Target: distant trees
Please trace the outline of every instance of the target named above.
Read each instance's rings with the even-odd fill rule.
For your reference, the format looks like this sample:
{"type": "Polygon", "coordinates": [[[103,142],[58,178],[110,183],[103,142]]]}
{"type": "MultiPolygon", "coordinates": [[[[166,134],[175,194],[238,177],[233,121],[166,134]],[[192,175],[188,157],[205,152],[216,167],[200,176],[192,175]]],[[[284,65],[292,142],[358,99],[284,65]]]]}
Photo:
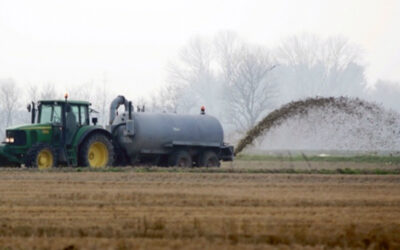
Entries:
{"type": "Polygon", "coordinates": [[[94,84],[96,83],[92,82],[91,96],[88,100],[92,102],[92,107],[95,111],[93,112],[99,112],[92,115],[98,118],[99,125],[105,126],[108,125],[109,119],[109,106],[113,98],[117,96],[114,91],[112,87],[110,87],[111,83],[110,83],[106,73],[104,71],[100,83],[94,84]]]}
{"type": "Polygon", "coordinates": [[[266,111],[270,111],[274,106],[274,100],[277,95],[277,88],[276,83],[270,75],[270,72],[276,67],[269,58],[269,56],[261,51],[255,50],[248,50],[250,51],[245,51],[241,57],[242,61],[238,63],[233,74],[227,83],[227,91],[226,95],[228,120],[238,128],[246,130],[254,126],[262,117],[266,111]]]}
{"type": "Polygon", "coordinates": [[[167,109],[181,113],[198,113],[200,106],[205,105],[208,113],[218,116],[234,129],[243,131],[254,125],[261,116],[263,112],[272,106],[272,101],[277,89],[274,85],[269,73],[274,67],[273,60],[268,50],[264,47],[251,45],[244,42],[235,34],[230,32],[225,32],[216,35],[214,39],[208,40],[197,38],[190,41],[182,50],[177,62],[170,64],[168,82],[166,87],[159,92],[160,99],[167,104],[167,109]]]}
{"type": "MultiPolygon", "coordinates": [[[[94,82],[92,81],[88,81],[81,83],[68,86],[66,93],[68,93],[70,99],[73,100],[86,100],[90,101],[96,98],[94,94],[95,90],[94,82]]],[[[64,98],[63,97],[65,93],[59,93],[61,94],[58,99],[64,98]]]]}
{"type": "MultiPolygon", "coordinates": [[[[400,103],[397,98],[400,93],[400,84],[381,80],[376,83],[375,87],[366,91],[365,68],[362,62],[362,54],[359,48],[342,37],[330,37],[325,39],[309,34],[298,35],[282,40],[277,48],[267,48],[266,46],[251,44],[243,40],[235,32],[223,31],[210,38],[200,37],[193,38],[181,49],[176,60],[168,64],[168,75],[162,88],[146,99],[142,98],[135,100],[134,106],[146,104],[146,111],[186,113],[196,114],[200,112],[200,107],[204,105],[207,113],[218,117],[222,122],[227,134],[242,134],[252,127],[269,112],[286,102],[312,96],[337,96],[342,95],[367,97],[382,103],[386,106],[400,111],[400,103]]],[[[64,93],[59,93],[56,84],[32,85],[25,88],[22,95],[17,83],[10,79],[2,79],[0,83],[0,132],[4,135],[4,128],[20,121],[29,121],[29,117],[26,113],[25,104],[42,99],[61,99],[64,93]]],[[[109,104],[115,95],[104,72],[103,79],[98,82],[91,81],[67,87],[71,99],[79,99],[88,100],[93,104],[92,108],[98,111],[99,124],[104,125],[108,123],[109,104]]]]}
{"type": "Polygon", "coordinates": [[[28,103],[33,102],[31,101],[36,102],[42,99],[58,99],[62,98],[61,94],[56,91],[55,85],[49,82],[43,85],[33,84],[28,85],[25,89],[24,93],[27,99],[25,102],[28,103]]]}
{"type": "Polygon", "coordinates": [[[220,83],[216,81],[215,69],[212,68],[213,58],[214,57],[212,44],[204,39],[198,38],[194,38],[181,50],[177,61],[169,64],[168,69],[167,85],[158,93],[158,102],[157,106],[160,106],[167,111],[182,113],[194,113],[199,111],[201,105],[206,105],[210,111],[215,107],[220,105],[215,105],[220,88],[220,83]]]}
{"type": "Polygon", "coordinates": [[[304,34],[290,37],[283,41],[274,54],[280,66],[277,70],[278,75],[277,79],[284,95],[283,102],[308,96],[338,96],[343,95],[362,96],[364,93],[366,82],[364,75],[365,67],[360,63],[361,59],[361,52],[358,47],[350,43],[347,39],[339,37],[331,37],[326,39],[322,39],[316,36],[308,34],[304,34]]]}
{"type": "Polygon", "coordinates": [[[99,124],[104,126],[108,125],[109,112],[108,108],[110,104],[111,92],[110,94],[107,85],[107,79],[105,74],[104,73],[102,82],[97,88],[94,92],[94,93],[96,97],[94,100],[92,100],[94,112],[99,112],[98,114],[99,124]]]}
{"type": "Polygon", "coordinates": [[[26,93],[24,94],[26,94],[28,103],[33,102],[37,102],[39,98],[40,99],[39,87],[40,86],[31,84],[32,85],[27,86],[26,91],[25,89],[26,93]]]}
{"type": "Polygon", "coordinates": [[[108,125],[109,111],[109,106],[112,100],[116,95],[111,87],[107,77],[106,73],[103,73],[102,77],[99,81],[99,84],[92,80],[73,85],[68,88],[68,92],[70,100],[83,100],[88,101],[92,104],[91,108],[93,109],[92,115],[98,118],[98,124],[104,126],[108,125]]]}
{"type": "MultiPolygon", "coordinates": [[[[55,88],[55,84],[49,83],[47,83],[41,88],[40,93],[40,99],[58,99],[60,98],[55,88]]],[[[61,97],[62,98],[63,94],[61,97]]]]}
{"type": "Polygon", "coordinates": [[[270,73],[276,66],[271,57],[268,50],[264,48],[246,45],[241,49],[234,52],[234,55],[227,55],[231,61],[229,69],[224,69],[224,72],[230,72],[224,74],[225,85],[224,85],[226,93],[224,93],[226,103],[227,121],[234,125],[236,129],[246,130],[254,126],[262,117],[269,110],[274,107],[274,99],[277,95],[278,90],[275,82],[270,73]]]}
{"type": "Polygon", "coordinates": [[[180,87],[179,85],[172,83],[166,83],[160,90],[152,94],[150,98],[151,105],[150,106],[152,112],[166,112],[175,113],[179,111],[184,111],[189,105],[183,102],[180,98],[180,96],[183,92],[183,90],[187,86],[180,87]]]}
{"type": "Polygon", "coordinates": [[[368,97],[369,99],[377,102],[384,105],[387,108],[400,112],[400,99],[399,101],[400,93],[400,82],[388,81],[382,80],[378,80],[374,86],[370,89],[368,91],[368,97]]]}
{"type": "Polygon", "coordinates": [[[15,112],[18,108],[20,101],[20,96],[19,90],[14,80],[10,79],[3,79],[5,80],[0,80],[0,98],[1,102],[0,103],[3,122],[3,126],[8,127],[13,124],[13,117],[15,116],[15,112]]]}
{"type": "Polygon", "coordinates": [[[364,96],[366,84],[364,73],[365,68],[361,62],[362,57],[360,49],[344,38],[338,37],[330,37],[326,39],[307,34],[293,36],[283,40],[278,48],[272,49],[262,46],[249,44],[241,39],[237,34],[227,31],[216,34],[211,40],[199,37],[192,39],[181,51],[177,60],[169,66],[169,74],[165,87],[153,96],[151,104],[153,110],[159,110],[182,113],[196,113],[201,105],[206,105],[208,113],[218,116],[223,122],[228,131],[242,133],[257,123],[264,115],[285,102],[312,96],[364,96]]]}
{"type": "Polygon", "coordinates": [[[254,126],[259,119],[269,110],[274,107],[274,100],[277,96],[277,88],[276,83],[270,73],[276,66],[276,65],[268,50],[263,47],[250,45],[239,41],[237,37],[230,33],[220,34],[216,43],[220,53],[221,79],[222,77],[224,87],[223,96],[226,102],[225,110],[226,116],[226,120],[237,129],[244,131],[254,126]]]}

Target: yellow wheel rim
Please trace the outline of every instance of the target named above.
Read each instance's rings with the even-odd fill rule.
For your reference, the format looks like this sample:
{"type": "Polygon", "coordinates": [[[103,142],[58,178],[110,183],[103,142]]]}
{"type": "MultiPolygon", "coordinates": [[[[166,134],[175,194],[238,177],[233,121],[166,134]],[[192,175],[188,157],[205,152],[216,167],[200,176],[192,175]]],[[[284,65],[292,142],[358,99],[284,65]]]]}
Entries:
{"type": "Polygon", "coordinates": [[[38,169],[42,169],[40,170],[47,169],[52,168],[52,167],[54,163],[53,155],[51,151],[47,149],[44,149],[40,151],[37,157],[37,163],[38,169]]]}
{"type": "Polygon", "coordinates": [[[108,152],[108,150],[105,144],[101,142],[96,142],[92,144],[91,144],[89,148],[88,156],[89,166],[93,168],[96,168],[105,167],[108,162],[109,157],[108,152]]]}

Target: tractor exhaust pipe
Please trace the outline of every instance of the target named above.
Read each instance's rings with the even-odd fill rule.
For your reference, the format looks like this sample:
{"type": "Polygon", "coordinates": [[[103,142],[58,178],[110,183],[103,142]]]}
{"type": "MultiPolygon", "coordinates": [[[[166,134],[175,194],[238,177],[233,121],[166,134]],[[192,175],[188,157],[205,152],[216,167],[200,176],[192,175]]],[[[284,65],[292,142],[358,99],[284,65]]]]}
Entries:
{"type": "Polygon", "coordinates": [[[117,114],[117,111],[120,105],[124,105],[125,109],[125,111],[128,111],[129,107],[129,103],[124,96],[120,95],[119,95],[111,102],[110,107],[109,124],[109,125],[113,125],[112,124],[117,114]]]}

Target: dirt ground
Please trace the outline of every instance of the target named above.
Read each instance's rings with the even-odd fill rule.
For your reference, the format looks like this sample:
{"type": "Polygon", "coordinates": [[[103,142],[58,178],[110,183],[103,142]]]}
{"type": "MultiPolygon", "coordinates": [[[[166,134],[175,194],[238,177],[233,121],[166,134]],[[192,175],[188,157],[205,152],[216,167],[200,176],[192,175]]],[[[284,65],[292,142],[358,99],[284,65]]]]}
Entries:
{"type": "Polygon", "coordinates": [[[370,162],[362,162],[340,161],[333,162],[321,161],[303,161],[271,160],[267,161],[263,160],[253,160],[247,161],[240,160],[236,161],[230,162],[225,162],[222,164],[222,168],[225,169],[242,170],[240,169],[255,170],[263,169],[266,170],[281,170],[285,169],[302,170],[332,170],[341,169],[364,170],[372,170],[376,169],[385,170],[398,170],[400,166],[399,164],[390,164],[382,162],[378,162],[374,163],[370,162]]]}
{"type": "Polygon", "coordinates": [[[0,249],[229,249],[291,249],[364,248],[400,249],[400,175],[331,175],[216,173],[186,173],[88,172],[44,172],[9,169],[0,171],[0,249]]]}

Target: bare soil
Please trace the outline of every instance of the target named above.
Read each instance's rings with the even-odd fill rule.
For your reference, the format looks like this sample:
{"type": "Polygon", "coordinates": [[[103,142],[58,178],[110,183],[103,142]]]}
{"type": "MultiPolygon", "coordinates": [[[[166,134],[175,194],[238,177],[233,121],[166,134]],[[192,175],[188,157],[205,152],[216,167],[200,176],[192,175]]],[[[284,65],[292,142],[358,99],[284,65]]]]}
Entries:
{"type": "Polygon", "coordinates": [[[232,162],[224,162],[222,165],[222,169],[231,169],[234,171],[247,170],[251,171],[256,170],[275,170],[278,172],[283,170],[287,170],[291,169],[296,170],[335,170],[340,169],[363,170],[400,170],[400,165],[391,163],[383,162],[362,162],[340,161],[335,161],[331,162],[327,161],[299,161],[277,160],[236,160],[232,162]]]}
{"type": "Polygon", "coordinates": [[[151,173],[123,172],[119,173],[105,172],[44,172],[9,169],[0,171],[0,249],[263,249],[267,248],[288,249],[363,248],[400,249],[400,175],[334,175],[207,173],[151,173]]]}

